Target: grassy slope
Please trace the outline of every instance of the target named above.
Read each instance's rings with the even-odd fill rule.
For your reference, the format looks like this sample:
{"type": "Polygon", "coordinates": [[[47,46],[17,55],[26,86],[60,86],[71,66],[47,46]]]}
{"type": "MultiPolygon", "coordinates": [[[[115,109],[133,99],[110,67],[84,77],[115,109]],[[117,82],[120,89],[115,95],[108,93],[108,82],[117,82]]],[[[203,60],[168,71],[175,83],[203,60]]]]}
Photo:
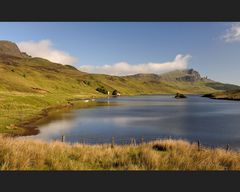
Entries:
{"type": "Polygon", "coordinates": [[[19,140],[11,138],[6,138],[0,137],[0,170],[240,170],[240,153],[232,151],[226,151],[223,149],[209,149],[203,148],[199,151],[196,144],[191,144],[185,141],[179,140],[159,140],[134,146],[135,145],[114,146],[112,149],[111,145],[89,145],[77,144],[71,145],[59,142],[53,142],[49,143],[41,141],[19,140]],[[163,148],[165,150],[156,150],[156,146],[159,148],[163,148]]]}
{"type": "Polygon", "coordinates": [[[67,104],[69,99],[76,98],[80,98],[99,97],[106,96],[96,91],[96,88],[102,85],[111,92],[116,88],[123,95],[150,94],[163,93],[174,93],[178,92],[187,93],[207,93],[217,91],[214,88],[206,86],[206,82],[200,81],[192,83],[190,82],[181,82],[174,80],[176,73],[169,73],[167,79],[162,79],[155,75],[141,75],[124,77],[120,77],[105,75],[94,75],[81,72],[70,66],[53,63],[41,58],[18,58],[10,56],[0,56],[0,132],[14,133],[18,130],[20,131],[15,125],[32,118],[41,113],[42,109],[52,106],[67,104]]]}
{"type": "Polygon", "coordinates": [[[81,81],[81,73],[58,64],[54,64],[42,59],[24,59],[8,58],[8,60],[0,61],[0,123],[0,132],[16,132],[13,125],[22,121],[33,117],[40,113],[42,109],[46,108],[50,106],[58,105],[67,103],[67,99],[75,97],[81,98],[100,95],[94,89],[87,86],[81,81]],[[8,61],[8,65],[4,64],[8,61]],[[37,90],[32,88],[39,88],[37,90]]]}

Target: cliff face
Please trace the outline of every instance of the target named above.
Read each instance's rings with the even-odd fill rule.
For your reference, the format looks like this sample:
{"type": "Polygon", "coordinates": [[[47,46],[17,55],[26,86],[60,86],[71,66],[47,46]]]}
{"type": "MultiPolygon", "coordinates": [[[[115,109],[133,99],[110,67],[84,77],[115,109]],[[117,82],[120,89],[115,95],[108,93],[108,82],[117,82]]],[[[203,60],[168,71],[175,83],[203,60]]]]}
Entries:
{"type": "Polygon", "coordinates": [[[184,70],[177,70],[173,71],[163,74],[160,75],[161,80],[167,81],[171,81],[186,82],[190,82],[207,81],[211,81],[207,79],[200,76],[199,72],[198,72],[193,69],[186,69],[184,70]]]}
{"type": "Polygon", "coordinates": [[[0,55],[5,55],[17,57],[23,58],[30,57],[25,53],[23,53],[19,50],[18,46],[14,43],[9,41],[0,41],[0,55]]]}
{"type": "Polygon", "coordinates": [[[202,79],[199,73],[196,71],[192,69],[188,69],[190,70],[185,70],[185,74],[186,73],[184,76],[176,78],[176,80],[181,81],[193,82],[198,81],[202,79]]]}

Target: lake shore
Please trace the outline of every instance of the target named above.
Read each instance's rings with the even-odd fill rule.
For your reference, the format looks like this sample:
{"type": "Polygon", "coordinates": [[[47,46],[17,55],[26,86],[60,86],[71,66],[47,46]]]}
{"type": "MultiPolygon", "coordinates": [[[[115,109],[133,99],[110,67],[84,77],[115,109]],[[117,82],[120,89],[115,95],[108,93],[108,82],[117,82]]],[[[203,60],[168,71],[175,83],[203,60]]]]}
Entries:
{"type": "Polygon", "coordinates": [[[1,148],[0,153],[0,170],[240,170],[240,153],[238,152],[219,148],[211,149],[203,147],[199,148],[196,142],[191,144],[189,142],[181,140],[173,140],[169,139],[163,140],[157,140],[136,145],[113,145],[109,144],[97,145],[89,145],[78,143],[74,144],[70,144],[57,141],[53,142],[45,142],[38,140],[25,140],[0,136],[0,143],[1,148]]]}
{"type": "MultiPolygon", "coordinates": [[[[73,98],[75,99],[69,99],[69,100],[66,104],[62,104],[54,106],[51,106],[47,108],[45,108],[40,111],[43,111],[34,117],[28,120],[26,120],[16,125],[18,127],[25,130],[21,133],[13,133],[10,135],[14,137],[19,136],[25,136],[36,135],[39,133],[38,126],[39,122],[43,121],[47,119],[52,115],[58,113],[63,113],[70,110],[79,109],[96,107],[101,106],[109,106],[109,104],[103,102],[101,103],[94,102],[96,101],[94,100],[98,98],[83,98],[85,99],[79,98],[80,99],[73,98]]],[[[106,98],[104,97],[97,97],[100,98],[106,98]]]]}
{"type": "Polygon", "coordinates": [[[203,97],[207,97],[211,99],[227,100],[240,101],[240,90],[235,90],[233,91],[227,91],[214,93],[208,94],[203,95],[203,97]]]}
{"type": "Polygon", "coordinates": [[[80,95],[56,94],[36,94],[30,93],[8,92],[0,92],[0,115],[0,134],[14,135],[18,135],[37,134],[36,126],[36,122],[37,122],[47,117],[50,113],[58,112],[71,109],[76,107],[80,107],[79,108],[91,105],[94,105],[94,101],[91,99],[101,98],[103,95],[80,95]],[[92,101],[87,103],[86,100],[92,101]]]}

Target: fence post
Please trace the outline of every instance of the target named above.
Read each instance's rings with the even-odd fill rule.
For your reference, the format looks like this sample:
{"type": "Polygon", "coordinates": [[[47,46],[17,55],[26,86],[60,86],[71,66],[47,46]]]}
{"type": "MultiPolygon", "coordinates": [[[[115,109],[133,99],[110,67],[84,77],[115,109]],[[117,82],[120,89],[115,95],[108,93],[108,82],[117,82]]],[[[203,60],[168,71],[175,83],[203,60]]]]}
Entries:
{"type": "Polygon", "coordinates": [[[112,137],[112,141],[111,145],[112,149],[114,147],[115,141],[114,137],[112,137]]]}
{"type": "Polygon", "coordinates": [[[226,151],[229,151],[230,147],[229,144],[227,144],[226,151]]]}
{"type": "Polygon", "coordinates": [[[141,141],[142,145],[144,142],[144,138],[142,136],[141,141]]]}
{"type": "Polygon", "coordinates": [[[136,139],[133,138],[133,145],[136,145],[136,139]]]}
{"type": "Polygon", "coordinates": [[[65,135],[62,135],[61,141],[64,142],[65,142],[65,135]]]}
{"type": "Polygon", "coordinates": [[[198,151],[199,151],[201,147],[200,140],[198,140],[197,143],[198,147],[198,151]]]}
{"type": "Polygon", "coordinates": [[[131,138],[131,145],[136,145],[136,140],[133,138],[131,138]]]}

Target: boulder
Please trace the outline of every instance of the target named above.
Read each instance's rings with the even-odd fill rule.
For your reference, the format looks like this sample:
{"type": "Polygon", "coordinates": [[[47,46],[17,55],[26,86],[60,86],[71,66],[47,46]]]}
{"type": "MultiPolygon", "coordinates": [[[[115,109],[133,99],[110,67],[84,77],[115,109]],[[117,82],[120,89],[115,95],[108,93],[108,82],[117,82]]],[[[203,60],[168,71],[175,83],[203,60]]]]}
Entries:
{"type": "Polygon", "coordinates": [[[113,96],[120,96],[120,93],[116,90],[115,89],[112,93],[113,96]]]}
{"type": "Polygon", "coordinates": [[[188,98],[186,96],[180,93],[176,93],[175,98],[177,99],[184,98],[188,98]]]}

